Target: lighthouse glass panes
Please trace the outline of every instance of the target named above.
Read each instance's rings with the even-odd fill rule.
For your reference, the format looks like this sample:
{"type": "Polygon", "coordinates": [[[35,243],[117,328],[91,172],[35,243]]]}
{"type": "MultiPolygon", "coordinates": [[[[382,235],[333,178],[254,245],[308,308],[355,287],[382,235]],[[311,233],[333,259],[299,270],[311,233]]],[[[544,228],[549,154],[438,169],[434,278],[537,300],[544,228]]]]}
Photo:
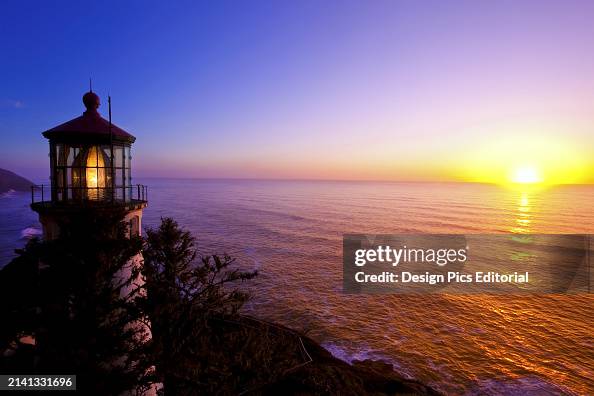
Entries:
{"type": "Polygon", "coordinates": [[[55,199],[59,201],[78,201],[82,200],[97,201],[113,200],[124,201],[129,201],[131,192],[130,167],[130,146],[113,144],[113,165],[111,160],[112,156],[110,145],[88,145],[55,143],[53,148],[52,171],[54,186],[55,199]]]}

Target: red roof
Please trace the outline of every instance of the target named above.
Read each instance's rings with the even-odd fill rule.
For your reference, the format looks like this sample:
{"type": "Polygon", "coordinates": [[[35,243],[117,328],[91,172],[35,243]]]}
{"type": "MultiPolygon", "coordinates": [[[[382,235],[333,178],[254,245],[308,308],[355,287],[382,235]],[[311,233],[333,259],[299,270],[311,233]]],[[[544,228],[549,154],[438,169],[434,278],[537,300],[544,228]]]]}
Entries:
{"type": "Polygon", "coordinates": [[[113,141],[133,143],[136,138],[132,135],[112,123],[111,125],[111,138],[110,135],[110,130],[109,121],[101,117],[97,110],[99,106],[99,97],[91,92],[87,92],[83,97],[83,101],[88,109],[81,116],[43,132],[43,136],[49,139],[54,140],[73,142],[108,143],[113,136],[113,141]]]}

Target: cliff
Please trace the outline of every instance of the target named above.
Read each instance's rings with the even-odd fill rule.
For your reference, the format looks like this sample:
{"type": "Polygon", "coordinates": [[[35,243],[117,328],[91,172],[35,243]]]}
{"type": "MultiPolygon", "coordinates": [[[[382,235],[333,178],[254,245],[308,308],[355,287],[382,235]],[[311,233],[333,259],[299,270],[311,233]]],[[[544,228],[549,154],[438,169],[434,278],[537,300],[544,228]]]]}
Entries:
{"type": "Polygon", "coordinates": [[[428,386],[417,381],[404,378],[395,372],[390,364],[379,360],[354,361],[352,365],[336,358],[321,346],[308,337],[301,335],[305,347],[311,356],[311,362],[287,373],[275,382],[262,388],[264,394],[304,395],[321,394],[353,395],[415,395],[436,396],[441,394],[428,386]]]}
{"type": "Polygon", "coordinates": [[[352,365],[336,358],[314,340],[305,335],[283,326],[251,317],[242,316],[231,320],[210,320],[207,327],[212,333],[201,341],[197,338],[193,339],[179,355],[179,366],[175,371],[174,383],[183,384],[179,393],[188,394],[299,395],[341,395],[345,396],[416,395],[432,396],[441,394],[428,386],[417,381],[404,378],[394,371],[391,365],[382,361],[355,361],[352,365]]]}
{"type": "Polygon", "coordinates": [[[10,171],[0,168],[0,194],[11,190],[20,191],[30,191],[30,187],[35,184],[34,183],[10,171]]]}

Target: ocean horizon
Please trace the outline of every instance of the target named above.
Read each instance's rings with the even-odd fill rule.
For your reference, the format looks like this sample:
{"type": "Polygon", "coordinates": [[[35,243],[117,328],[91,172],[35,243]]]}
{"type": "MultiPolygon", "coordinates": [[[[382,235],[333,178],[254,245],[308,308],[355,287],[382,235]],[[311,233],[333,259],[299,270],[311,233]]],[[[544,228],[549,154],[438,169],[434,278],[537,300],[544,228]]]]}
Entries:
{"type": "MultiPolygon", "coordinates": [[[[594,185],[562,185],[543,188],[512,188],[476,183],[316,180],[136,178],[135,182],[149,185],[149,205],[144,212],[143,227],[156,227],[162,217],[172,217],[196,237],[199,251],[204,254],[231,254],[244,269],[258,269],[260,275],[246,286],[253,296],[243,311],[306,332],[336,356],[347,361],[369,358],[388,361],[404,376],[416,379],[445,393],[468,394],[586,394],[594,392],[594,332],[590,324],[594,311],[594,298],[590,295],[541,295],[519,296],[483,295],[348,295],[342,293],[342,235],[351,233],[388,234],[436,233],[459,234],[539,233],[550,234],[594,234],[594,185]]],[[[9,192],[0,196],[0,267],[14,257],[14,249],[24,246],[28,239],[41,233],[36,214],[29,209],[30,193],[9,192]]]]}

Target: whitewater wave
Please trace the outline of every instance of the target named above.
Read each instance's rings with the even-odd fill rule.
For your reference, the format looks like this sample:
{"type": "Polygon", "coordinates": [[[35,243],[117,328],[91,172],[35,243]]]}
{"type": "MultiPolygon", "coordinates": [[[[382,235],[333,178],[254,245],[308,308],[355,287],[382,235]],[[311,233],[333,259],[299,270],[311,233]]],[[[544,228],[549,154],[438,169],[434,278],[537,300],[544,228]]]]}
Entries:
{"type": "Polygon", "coordinates": [[[351,364],[355,361],[371,360],[382,361],[391,365],[395,371],[404,377],[409,379],[413,379],[412,374],[396,361],[388,356],[370,349],[360,348],[356,351],[350,351],[346,348],[332,342],[327,342],[320,345],[329,352],[336,358],[351,364]]]}
{"type": "Polygon", "coordinates": [[[251,246],[244,248],[244,252],[252,262],[253,266],[252,270],[260,270],[262,263],[256,255],[256,249],[251,246]]]}
{"type": "Polygon", "coordinates": [[[12,189],[9,189],[9,190],[5,192],[0,194],[0,199],[4,198],[8,198],[12,197],[15,193],[16,191],[12,189]]]}
{"type": "Polygon", "coordinates": [[[28,227],[21,231],[21,238],[24,239],[30,239],[42,235],[42,230],[38,228],[34,227],[28,227]]]}

